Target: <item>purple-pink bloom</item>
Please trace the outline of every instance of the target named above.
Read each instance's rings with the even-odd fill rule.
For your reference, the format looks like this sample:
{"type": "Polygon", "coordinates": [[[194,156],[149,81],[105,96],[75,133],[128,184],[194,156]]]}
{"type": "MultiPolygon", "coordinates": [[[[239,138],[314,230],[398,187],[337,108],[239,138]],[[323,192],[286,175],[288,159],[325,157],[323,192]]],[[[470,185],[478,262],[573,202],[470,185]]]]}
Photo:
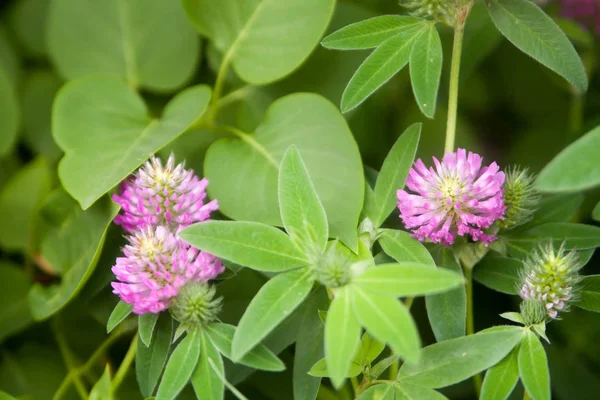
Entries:
{"type": "Polygon", "coordinates": [[[397,193],[400,216],[406,228],[412,230],[412,236],[423,242],[427,240],[445,245],[453,245],[456,235],[463,236],[468,235],[475,241],[481,241],[487,245],[496,239],[495,235],[485,233],[484,229],[488,228],[497,220],[503,218],[505,208],[503,198],[503,187],[505,176],[495,162],[482,168],[482,157],[472,152],[467,153],[463,148],[456,152],[446,153],[442,162],[433,156],[434,168],[427,168],[419,158],[409,172],[406,184],[410,191],[400,190],[397,193]]]}
{"type": "Polygon", "coordinates": [[[156,228],[148,227],[128,237],[129,242],[123,249],[124,257],[119,257],[112,269],[119,282],[112,282],[113,293],[117,294],[124,302],[133,305],[133,312],[137,314],[152,313],[157,313],[168,308],[171,299],[179,293],[179,289],[190,281],[207,281],[214,278],[224,271],[221,260],[210,254],[202,252],[183,241],[165,227],[160,226],[156,228]]]}
{"type": "Polygon", "coordinates": [[[200,180],[192,170],[185,170],[183,164],[176,165],[172,154],[164,167],[159,158],[153,156],[143,167],[139,169],[136,175],[122,184],[120,190],[120,194],[113,195],[113,200],[121,206],[123,213],[117,216],[114,221],[130,233],[143,229],[149,226],[166,226],[172,228],[180,228],[196,222],[200,222],[209,218],[210,214],[219,208],[216,199],[205,204],[206,195],[207,179],[200,180]]]}
{"type": "Polygon", "coordinates": [[[595,28],[596,32],[600,35],[600,0],[561,0],[561,13],[564,17],[576,20],[591,28],[595,28]]]}

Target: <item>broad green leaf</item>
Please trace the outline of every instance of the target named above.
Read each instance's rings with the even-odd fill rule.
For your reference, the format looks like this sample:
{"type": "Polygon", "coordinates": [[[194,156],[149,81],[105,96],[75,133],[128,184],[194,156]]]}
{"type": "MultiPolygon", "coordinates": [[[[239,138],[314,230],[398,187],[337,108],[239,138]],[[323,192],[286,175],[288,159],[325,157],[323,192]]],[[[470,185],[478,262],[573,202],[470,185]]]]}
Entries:
{"type": "Polygon", "coordinates": [[[32,318],[27,301],[27,294],[31,285],[30,279],[24,269],[3,260],[0,264],[0,293],[2,293],[2,302],[0,302],[0,343],[6,338],[24,329],[32,323],[32,318]]]}
{"type": "Polygon", "coordinates": [[[519,49],[550,69],[563,77],[580,92],[586,92],[588,85],[588,80],[583,63],[573,46],[565,35],[552,19],[548,16],[535,4],[527,0],[486,0],[489,13],[495,25],[502,34],[519,49]]]}
{"type": "Polygon", "coordinates": [[[444,292],[465,284],[462,275],[456,273],[442,268],[432,268],[426,264],[420,264],[408,262],[394,264],[383,264],[369,269],[359,276],[353,279],[353,284],[370,292],[377,293],[383,295],[392,295],[396,297],[401,297],[434,294],[444,292]]]}
{"type": "Polygon", "coordinates": [[[297,93],[280,98],[270,106],[262,123],[252,135],[238,132],[238,139],[221,139],[210,146],[205,159],[205,174],[211,183],[208,187],[209,195],[219,200],[220,211],[232,219],[256,221],[278,226],[282,225],[278,203],[277,186],[279,163],[288,147],[295,144],[300,153],[328,217],[330,236],[338,238],[356,252],[357,246],[357,225],[363,202],[364,188],[364,176],[360,153],[346,122],[335,106],[327,100],[315,94],[297,93]]]}
{"type": "Polygon", "coordinates": [[[176,398],[179,393],[189,381],[198,363],[201,350],[200,341],[200,334],[196,329],[187,334],[185,338],[179,343],[169,358],[168,362],[157,392],[155,400],[171,400],[176,398]]]}
{"type": "Polygon", "coordinates": [[[63,190],[54,191],[44,207],[50,212],[54,212],[61,207],[68,213],[52,227],[42,242],[41,247],[41,253],[52,268],[60,273],[61,279],[59,283],[44,286],[38,283],[34,284],[29,294],[29,303],[35,320],[43,320],[61,309],[78,294],[94,270],[102,249],[108,227],[118,211],[118,207],[106,196],[92,207],[84,211],[63,190]]]}
{"type": "Polygon", "coordinates": [[[595,226],[581,224],[567,223],[548,223],[531,228],[524,232],[508,237],[507,246],[510,254],[516,257],[523,258],[534,249],[538,248],[540,244],[551,241],[557,247],[564,243],[566,250],[582,250],[594,248],[600,246],[600,228],[595,226]]]}
{"type": "Polygon", "coordinates": [[[465,336],[436,343],[422,349],[420,364],[404,364],[399,371],[398,380],[422,386],[433,388],[440,388],[460,382],[496,364],[504,358],[519,342],[524,333],[523,328],[512,326],[503,326],[485,330],[473,335],[465,336]]]}
{"type": "Polygon", "coordinates": [[[336,291],[334,299],[331,304],[326,318],[325,331],[325,347],[326,363],[332,382],[335,387],[340,387],[351,368],[352,362],[359,347],[361,327],[355,316],[352,306],[352,301],[349,287],[342,287],[336,291]]]}
{"type": "Polygon", "coordinates": [[[290,238],[279,229],[263,224],[252,222],[224,221],[207,221],[190,226],[181,231],[179,235],[182,239],[202,250],[243,266],[262,271],[282,271],[307,265],[309,262],[306,256],[295,246],[290,238]]]}
{"type": "Polygon", "coordinates": [[[525,334],[521,343],[518,356],[518,362],[519,372],[524,388],[533,400],[548,400],[551,398],[550,383],[550,378],[546,354],[542,344],[534,333],[528,330],[525,334]]]}
{"type": "Polygon", "coordinates": [[[480,400],[503,400],[507,399],[513,390],[519,378],[518,358],[519,348],[516,347],[501,361],[486,372],[481,391],[480,400]]]}
{"type": "Polygon", "coordinates": [[[592,218],[596,220],[596,221],[600,221],[600,201],[595,207],[593,210],[592,214],[592,218]]]}
{"type": "MultiPolygon", "coordinates": [[[[285,369],[285,364],[263,344],[258,344],[238,361],[238,363],[257,369],[269,371],[281,371],[285,369]]],[[[221,323],[214,323],[206,327],[206,332],[213,343],[218,349],[221,354],[226,357],[231,359],[231,347],[236,328],[235,326],[221,323]]]]}
{"type": "Polygon", "coordinates": [[[146,398],[151,397],[156,387],[168,357],[173,331],[173,320],[169,313],[163,312],[160,315],[156,324],[156,333],[153,337],[149,346],[146,346],[142,341],[138,341],[135,366],[137,380],[141,394],[146,398]]]}
{"type": "Polygon", "coordinates": [[[307,58],[325,31],[334,10],[334,0],[225,0],[218,2],[211,0],[183,0],[183,4],[188,16],[198,31],[212,40],[218,50],[224,54],[224,60],[232,62],[236,73],[241,79],[251,84],[260,85],[275,81],[289,74],[307,58]]]}
{"type": "Polygon", "coordinates": [[[382,233],[379,242],[386,253],[400,263],[405,262],[412,262],[435,267],[435,263],[429,252],[421,242],[411,237],[409,233],[402,231],[385,229],[382,233]]]}
{"type": "MultiPolygon", "coordinates": [[[[391,384],[376,384],[366,390],[357,397],[356,400],[394,400],[398,399],[395,394],[395,385],[391,384]]],[[[402,400],[402,397],[398,398],[402,400]]]]}
{"type": "Polygon", "coordinates": [[[250,303],[240,321],[234,336],[231,350],[232,360],[238,361],[253,348],[299,306],[308,295],[313,285],[310,268],[303,268],[278,275],[267,282],[256,295],[250,303]]]}
{"type": "Polygon", "coordinates": [[[315,189],[305,165],[296,147],[292,145],[284,155],[279,169],[278,190],[279,205],[283,224],[287,233],[300,249],[304,250],[311,256],[316,258],[321,255],[327,245],[328,235],[327,217],[315,189]]]}
{"type": "Polygon", "coordinates": [[[224,397],[224,382],[221,377],[225,376],[224,371],[223,360],[218,350],[208,337],[207,333],[203,331],[199,338],[201,349],[200,358],[191,378],[191,382],[198,400],[222,400],[224,397]]]}
{"type": "Polygon", "coordinates": [[[414,159],[420,138],[421,128],[421,123],[410,125],[398,139],[388,154],[383,164],[375,185],[374,191],[377,207],[376,216],[373,222],[377,228],[384,222],[395,207],[397,203],[397,191],[405,187],[405,182],[414,159]]]}
{"type": "MultiPolygon", "coordinates": [[[[466,291],[464,285],[450,291],[426,297],[426,307],[429,321],[435,337],[438,342],[445,340],[459,337],[465,335],[466,325],[466,291]]],[[[435,261],[439,268],[445,268],[458,274],[462,274],[462,269],[455,256],[452,250],[448,248],[442,248],[439,252],[435,254],[435,261]]]]}
{"type": "Polygon", "coordinates": [[[407,29],[388,39],[375,49],[357,70],[349,82],[342,96],[341,107],[342,112],[348,112],[358,106],[380,87],[393,77],[397,73],[409,62],[410,54],[414,43],[416,39],[425,29],[426,24],[419,24],[407,29]]]}
{"type": "Polygon", "coordinates": [[[122,301],[119,301],[111,313],[108,319],[107,326],[107,333],[109,333],[118,325],[128,316],[129,316],[132,311],[132,305],[126,303],[122,301]]]}
{"type": "Polygon", "coordinates": [[[50,0],[24,0],[14,3],[8,14],[8,21],[11,29],[17,37],[19,43],[28,54],[34,57],[43,57],[46,53],[46,37],[47,17],[50,0]]]}
{"type": "Polygon", "coordinates": [[[210,88],[201,85],[189,88],[179,93],[167,104],[160,119],[152,118],[141,97],[119,79],[103,78],[85,78],[69,82],[60,90],[54,103],[52,118],[53,124],[52,128],[55,141],[66,153],[59,165],[59,176],[65,189],[86,209],[100,197],[120,182],[155,152],[182,133],[199,118],[210,98],[210,88]]]}
{"type": "Polygon", "coordinates": [[[16,141],[21,122],[21,112],[19,103],[14,89],[11,85],[9,79],[4,71],[0,68],[0,108],[2,111],[2,116],[0,119],[0,156],[4,156],[11,151],[16,141]]]}
{"type": "Polygon", "coordinates": [[[423,113],[429,118],[433,118],[435,113],[442,69],[443,53],[441,41],[435,24],[431,23],[428,28],[415,40],[410,56],[410,72],[411,82],[417,104],[423,113]]]}
{"type": "Polygon", "coordinates": [[[473,274],[473,278],[480,283],[494,290],[504,293],[514,295],[518,294],[519,290],[519,286],[522,282],[522,276],[524,269],[524,263],[520,260],[506,257],[494,256],[486,257],[475,266],[473,274]]]}
{"type": "Polygon", "coordinates": [[[591,188],[600,185],[600,166],[598,162],[598,148],[600,148],[600,127],[597,127],[564,149],[541,171],[536,180],[536,188],[541,191],[546,192],[576,192],[591,188]]]}
{"type": "Polygon", "coordinates": [[[351,289],[352,303],[352,307],[360,324],[372,335],[380,341],[388,344],[394,352],[402,357],[410,363],[417,363],[419,358],[420,344],[420,340],[416,325],[406,307],[397,299],[368,292],[356,287],[351,289]]]}
{"type": "Polygon", "coordinates": [[[147,313],[139,315],[138,322],[138,330],[141,341],[144,345],[148,347],[151,343],[155,326],[159,317],[159,313],[147,313]]]}
{"type": "Polygon", "coordinates": [[[178,1],[147,0],[56,0],[51,2],[47,33],[48,50],[58,70],[65,79],[71,79],[93,75],[113,76],[125,79],[131,87],[142,87],[158,91],[171,91],[181,86],[191,78],[199,59],[199,40],[178,1]],[[86,21],[99,21],[96,23],[86,23],[86,21]]]}
{"type": "Polygon", "coordinates": [[[417,18],[408,16],[392,15],[384,15],[371,18],[348,25],[332,33],[324,38],[321,43],[325,48],[341,50],[356,50],[374,48],[380,45],[388,39],[403,31],[408,30],[416,26],[421,26],[424,22],[421,18],[417,18]]]}
{"type": "Polygon", "coordinates": [[[438,392],[432,389],[416,385],[414,385],[404,382],[399,382],[394,385],[395,395],[394,400],[448,400],[445,396],[438,392]]]}
{"type": "Polygon", "coordinates": [[[579,299],[576,304],[578,307],[589,311],[600,312],[600,275],[591,275],[583,277],[580,285],[578,289],[579,299]]]}
{"type": "Polygon", "coordinates": [[[89,396],[89,400],[112,400],[113,398],[111,390],[111,383],[110,368],[108,363],[105,368],[104,372],[99,380],[95,384],[92,389],[89,396]]]}
{"type": "Polygon", "coordinates": [[[553,195],[546,197],[541,200],[532,220],[523,225],[516,228],[519,231],[524,231],[539,225],[552,222],[568,222],[575,214],[583,202],[584,196],[580,193],[571,193],[565,194],[553,195]]]}
{"type": "Polygon", "coordinates": [[[52,182],[51,172],[46,162],[40,158],[28,164],[17,172],[4,186],[0,192],[0,219],[3,227],[0,231],[0,247],[9,250],[17,250],[25,252],[33,252],[37,237],[35,230],[38,209],[43,200],[50,190],[52,182]]]}
{"type": "MultiPolygon", "coordinates": [[[[325,377],[330,377],[331,375],[327,367],[327,361],[324,357],[314,364],[311,368],[307,373],[312,377],[320,378],[325,377]]],[[[356,377],[361,374],[363,369],[362,364],[357,362],[356,360],[352,360],[348,371],[344,377],[349,378],[356,377]]]]}

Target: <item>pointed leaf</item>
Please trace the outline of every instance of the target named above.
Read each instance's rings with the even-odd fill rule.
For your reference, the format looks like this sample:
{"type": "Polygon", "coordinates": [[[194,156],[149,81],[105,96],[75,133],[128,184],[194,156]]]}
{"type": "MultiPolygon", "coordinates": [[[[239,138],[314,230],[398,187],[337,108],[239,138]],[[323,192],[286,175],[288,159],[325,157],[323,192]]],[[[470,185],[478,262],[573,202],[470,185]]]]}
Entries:
{"type": "Polygon", "coordinates": [[[135,366],[136,375],[141,394],[146,398],[152,396],[160,377],[168,357],[173,331],[173,321],[171,317],[168,313],[163,312],[160,315],[156,324],[156,333],[148,347],[142,341],[138,341],[135,366]]]}
{"type": "Polygon", "coordinates": [[[209,339],[207,334],[203,332],[198,339],[201,347],[200,358],[192,376],[191,380],[197,400],[222,400],[224,397],[224,383],[221,377],[224,376],[224,370],[223,361],[221,355],[213,343],[209,339]]]}
{"type": "MultiPolygon", "coordinates": [[[[331,377],[327,367],[327,361],[324,357],[314,364],[308,372],[309,376],[318,378],[327,377],[331,377]]],[[[350,368],[345,377],[349,378],[356,377],[361,374],[363,369],[361,364],[353,360],[350,365],[350,368]]]]}
{"type": "Polygon", "coordinates": [[[576,304],[577,307],[584,309],[589,311],[600,312],[600,275],[590,275],[584,277],[581,282],[578,292],[580,297],[576,304]]]}
{"type": "Polygon", "coordinates": [[[546,354],[542,344],[533,332],[527,331],[521,343],[518,356],[519,373],[523,384],[527,392],[533,400],[549,400],[551,397],[550,384],[550,378],[546,354]]]}
{"type": "Polygon", "coordinates": [[[179,343],[169,358],[167,365],[156,395],[156,400],[171,400],[176,398],[179,393],[189,381],[198,363],[201,349],[198,331],[195,330],[188,333],[184,339],[179,343]]]}
{"type": "MultiPolygon", "coordinates": [[[[369,388],[362,393],[355,400],[396,400],[397,398],[395,395],[395,386],[391,384],[378,384],[369,388]]],[[[403,399],[400,396],[399,399],[403,399]]]]}
{"type": "Polygon", "coordinates": [[[568,222],[575,214],[583,202],[584,196],[580,193],[569,193],[547,196],[541,200],[535,213],[532,220],[525,224],[516,228],[517,231],[524,231],[539,225],[551,222],[568,222]]]}
{"type": "Polygon", "coordinates": [[[504,318],[513,322],[520,323],[518,324],[526,325],[526,323],[521,314],[516,312],[506,312],[501,314],[500,313],[500,317],[504,318]]]}
{"type": "Polygon", "coordinates": [[[118,325],[128,316],[129,316],[132,310],[132,305],[122,302],[124,301],[119,301],[111,313],[108,320],[107,325],[107,333],[109,333],[118,325]]]}
{"type": "Polygon", "coordinates": [[[435,113],[438,93],[442,69],[443,54],[441,41],[435,24],[431,23],[429,27],[415,40],[410,56],[410,70],[411,82],[417,104],[423,113],[429,118],[433,118],[435,113]]]}
{"type": "Polygon", "coordinates": [[[517,259],[497,256],[486,257],[475,266],[473,274],[473,278],[480,283],[494,290],[504,293],[514,295],[518,294],[519,287],[522,283],[522,276],[525,267],[522,261],[517,259]]]}
{"type": "Polygon", "coordinates": [[[139,335],[141,340],[147,347],[150,345],[156,323],[159,317],[158,313],[147,313],[139,316],[138,321],[138,327],[139,335]]]}
{"type": "Polygon", "coordinates": [[[113,398],[111,391],[111,382],[110,369],[109,365],[106,365],[104,372],[99,380],[96,382],[91,391],[88,400],[112,400],[113,398]]]}
{"type": "Polygon", "coordinates": [[[486,372],[481,391],[480,400],[503,400],[507,399],[513,390],[519,378],[518,357],[519,350],[517,346],[501,361],[486,372]]]}
{"type": "Polygon", "coordinates": [[[386,229],[382,233],[379,241],[385,253],[399,262],[412,262],[435,267],[435,263],[429,252],[421,242],[411,237],[409,233],[403,231],[386,229]]]}
{"type": "Polygon", "coordinates": [[[404,382],[400,382],[394,385],[395,391],[395,395],[394,400],[447,400],[447,398],[442,394],[432,389],[416,385],[414,385],[404,382]]]}

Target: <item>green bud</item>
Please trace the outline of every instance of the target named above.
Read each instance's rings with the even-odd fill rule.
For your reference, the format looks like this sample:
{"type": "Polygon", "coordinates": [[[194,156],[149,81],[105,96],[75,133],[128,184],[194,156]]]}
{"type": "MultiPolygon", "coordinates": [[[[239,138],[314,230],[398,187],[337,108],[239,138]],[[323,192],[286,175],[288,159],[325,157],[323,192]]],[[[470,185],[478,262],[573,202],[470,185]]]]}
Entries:
{"type": "Polygon", "coordinates": [[[547,316],[547,313],[543,302],[533,299],[531,300],[526,300],[521,303],[520,308],[522,317],[526,326],[529,326],[541,323],[545,321],[547,316]]]}
{"type": "Polygon", "coordinates": [[[456,20],[457,9],[457,5],[455,1],[443,0],[400,0],[400,5],[410,10],[410,14],[416,16],[425,18],[430,17],[437,21],[453,26],[456,20]]]}
{"type": "Polygon", "coordinates": [[[169,309],[173,317],[181,323],[181,327],[188,329],[200,328],[216,320],[222,305],[222,298],[215,298],[216,287],[205,282],[196,282],[192,281],[183,286],[171,304],[169,309]]]}
{"type": "Polygon", "coordinates": [[[352,263],[350,250],[346,251],[346,248],[340,243],[336,241],[329,244],[325,252],[312,267],[313,278],[320,283],[328,288],[335,288],[343,286],[349,283],[352,277],[352,263]]]}
{"type": "Polygon", "coordinates": [[[518,167],[512,167],[506,174],[506,178],[504,186],[504,201],[506,208],[504,220],[499,221],[500,229],[510,229],[522,225],[531,220],[539,204],[540,198],[539,194],[533,187],[535,175],[529,173],[527,169],[521,169],[518,167]]]}

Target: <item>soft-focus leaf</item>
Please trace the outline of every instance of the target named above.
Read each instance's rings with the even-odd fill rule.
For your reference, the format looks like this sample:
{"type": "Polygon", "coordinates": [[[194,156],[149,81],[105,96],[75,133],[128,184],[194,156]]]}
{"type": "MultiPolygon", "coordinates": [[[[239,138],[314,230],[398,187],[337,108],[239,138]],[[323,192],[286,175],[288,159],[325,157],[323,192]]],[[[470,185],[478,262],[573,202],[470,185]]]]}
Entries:
{"type": "Polygon", "coordinates": [[[519,351],[518,360],[519,373],[523,384],[530,397],[534,400],[549,400],[551,396],[550,385],[550,378],[547,359],[545,351],[541,343],[534,333],[528,330],[523,338],[519,351]]]}
{"type": "Polygon", "coordinates": [[[600,275],[590,275],[583,278],[579,287],[578,292],[580,297],[576,304],[580,308],[590,311],[600,312],[600,275]]]}
{"type": "Polygon", "coordinates": [[[567,223],[548,223],[531,228],[524,232],[507,237],[507,244],[509,252],[512,256],[522,258],[526,257],[528,253],[537,248],[545,242],[552,242],[556,248],[564,243],[566,250],[582,250],[594,248],[600,246],[600,228],[595,226],[581,224],[567,223]]]}
{"type": "Polygon", "coordinates": [[[403,382],[399,382],[394,385],[395,393],[394,400],[448,400],[445,396],[435,390],[417,385],[413,385],[409,383],[403,382]]]}
{"type": "Polygon", "coordinates": [[[378,384],[369,388],[358,396],[356,400],[396,400],[395,391],[395,386],[392,384],[378,384]]]}
{"type": "Polygon", "coordinates": [[[518,294],[519,286],[522,282],[522,276],[524,268],[523,262],[517,259],[495,256],[486,257],[475,266],[473,274],[473,278],[480,283],[494,290],[504,293],[514,295],[518,294]]]}
{"type": "Polygon", "coordinates": [[[596,221],[600,221],[600,201],[595,207],[593,210],[592,214],[592,218],[596,220],[596,221]]]}
{"type": "Polygon", "coordinates": [[[43,57],[46,53],[46,39],[47,16],[50,3],[50,0],[22,0],[15,3],[8,15],[8,21],[19,42],[27,53],[35,57],[43,57]]]}
{"type": "Polygon", "coordinates": [[[443,54],[441,41],[435,24],[431,24],[415,41],[410,56],[410,70],[411,82],[417,104],[423,113],[429,118],[433,118],[435,113],[442,69],[443,54]]]}
{"type": "Polygon", "coordinates": [[[6,338],[24,329],[32,322],[32,318],[27,301],[27,294],[31,285],[31,282],[24,269],[17,266],[11,263],[0,261],[0,293],[2,293],[2,302],[0,302],[0,343],[6,338]]]}
{"type": "Polygon", "coordinates": [[[429,252],[421,242],[411,237],[409,233],[398,230],[391,230],[385,229],[382,233],[379,241],[385,253],[393,258],[400,263],[405,262],[413,262],[425,265],[435,266],[435,263],[429,252]]]}
{"type": "Polygon", "coordinates": [[[544,198],[541,200],[532,220],[523,225],[516,228],[519,231],[524,231],[539,225],[552,222],[568,222],[575,214],[583,202],[584,196],[580,193],[571,193],[567,194],[553,195],[544,198]]]}
{"type": "Polygon", "coordinates": [[[191,378],[191,381],[198,400],[222,400],[224,397],[224,383],[222,379],[224,372],[223,360],[219,352],[213,343],[209,339],[207,334],[204,331],[199,338],[201,347],[200,358],[191,378]]]}
{"type": "Polygon", "coordinates": [[[167,365],[156,395],[156,400],[171,400],[176,398],[179,393],[189,381],[198,363],[201,349],[200,342],[200,334],[196,329],[187,334],[185,338],[178,344],[169,358],[167,365]]]}
{"type": "Polygon", "coordinates": [[[138,329],[140,338],[144,345],[149,346],[152,340],[154,329],[160,314],[154,313],[146,313],[138,316],[138,329]]]}
{"type": "Polygon", "coordinates": [[[501,361],[487,371],[482,385],[480,400],[503,400],[507,399],[517,383],[519,378],[518,357],[519,351],[517,346],[501,361]]]}
{"type": "Polygon", "coordinates": [[[2,116],[0,119],[0,156],[4,156],[11,151],[15,143],[20,126],[21,112],[18,100],[14,89],[4,71],[0,67],[0,110],[2,110],[2,116]]]}
{"type": "Polygon", "coordinates": [[[107,324],[107,333],[109,333],[127,317],[131,313],[132,309],[132,305],[122,302],[124,301],[119,301],[113,310],[109,317],[107,324]]]}
{"type": "Polygon", "coordinates": [[[89,400],[112,400],[113,398],[111,391],[111,382],[110,369],[109,365],[107,365],[100,379],[96,382],[91,391],[89,396],[89,400]]]}
{"type": "Polygon", "coordinates": [[[0,64],[0,74],[4,73],[11,87],[16,88],[18,85],[21,73],[22,74],[19,56],[15,47],[9,37],[9,35],[3,24],[0,28],[0,60],[2,61],[0,64]]]}
{"type": "Polygon", "coordinates": [[[142,341],[138,341],[135,365],[135,369],[137,380],[141,394],[145,397],[151,397],[157,385],[168,356],[173,332],[173,320],[169,314],[163,312],[160,315],[156,324],[156,333],[153,337],[149,346],[146,346],[142,341]]]}

